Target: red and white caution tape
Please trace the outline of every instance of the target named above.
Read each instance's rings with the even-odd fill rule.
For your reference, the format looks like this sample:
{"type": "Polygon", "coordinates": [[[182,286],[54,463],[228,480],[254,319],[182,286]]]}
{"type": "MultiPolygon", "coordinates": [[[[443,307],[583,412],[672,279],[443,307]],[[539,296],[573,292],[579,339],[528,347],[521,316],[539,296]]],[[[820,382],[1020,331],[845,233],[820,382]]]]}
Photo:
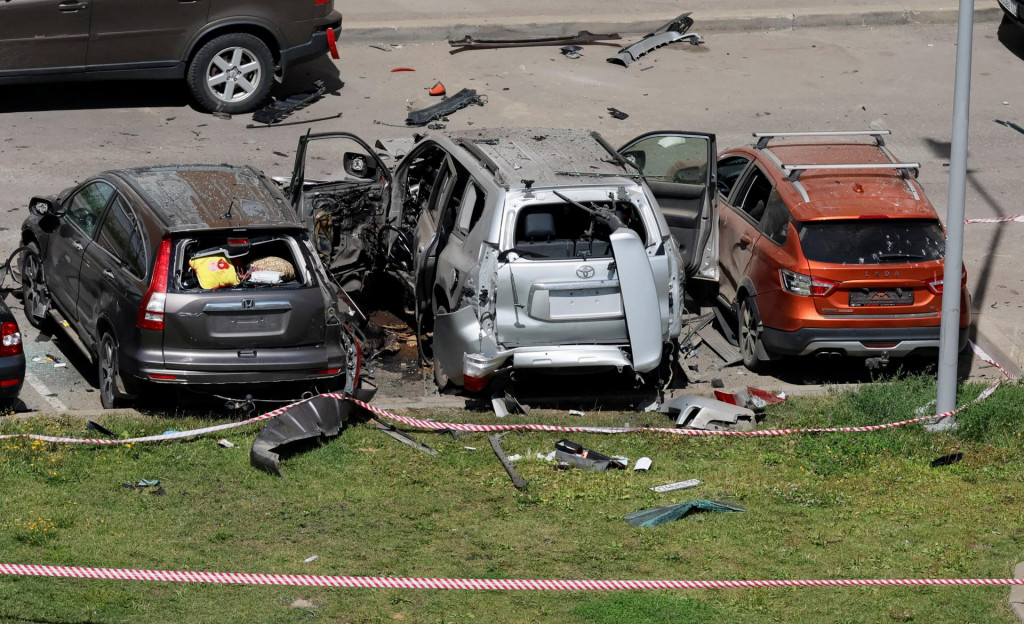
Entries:
{"type": "Polygon", "coordinates": [[[1024,215],[1010,215],[1010,216],[990,218],[981,218],[965,219],[964,224],[987,223],[1019,222],[1024,223],[1024,215]]]}
{"type": "MultiPolygon", "coordinates": [[[[347,400],[381,417],[418,429],[437,431],[456,431],[486,433],[513,431],[535,431],[565,433],[619,434],[644,432],[696,437],[710,436],[763,437],[803,434],[846,433],[864,433],[896,428],[912,424],[937,420],[954,415],[965,409],[986,399],[999,387],[1000,381],[996,380],[972,401],[942,414],[925,416],[899,421],[874,425],[846,427],[771,429],[746,431],[681,429],[664,427],[603,427],[569,426],[519,423],[499,424],[483,424],[440,422],[402,416],[389,412],[371,404],[340,393],[326,393],[319,395],[340,400],[347,400]]],[[[312,399],[304,399],[260,415],[241,421],[185,431],[123,439],[95,438],[74,438],[33,434],[0,434],[0,440],[17,439],[29,439],[53,443],[107,445],[119,445],[184,439],[240,427],[276,417],[291,408],[312,399]]],[[[972,341],[971,346],[981,359],[999,368],[1007,379],[1014,380],[1013,376],[972,341]]]]}
{"type": "Polygon", "coordinates": [[[598,591],[696,589],[791,588],[816,587],[940,586],[1005,586],[1024,585],[1024,578],[944,578],[745,580],[622,580],[425,578],[297,575],[145,570],[10,564],[0,563],[0,575],[213,584],[271,586],[293,586],[394,589],[435,589],[503,591],[598,591]]]}
{"type": "Polygon", "coordinates": [[[989,364],[994,366],[1009,380],[1015,380],[1016,378],[978,345],[973,342],[969,342],[970,345],[974,353],[982,360],[989,364]]]}

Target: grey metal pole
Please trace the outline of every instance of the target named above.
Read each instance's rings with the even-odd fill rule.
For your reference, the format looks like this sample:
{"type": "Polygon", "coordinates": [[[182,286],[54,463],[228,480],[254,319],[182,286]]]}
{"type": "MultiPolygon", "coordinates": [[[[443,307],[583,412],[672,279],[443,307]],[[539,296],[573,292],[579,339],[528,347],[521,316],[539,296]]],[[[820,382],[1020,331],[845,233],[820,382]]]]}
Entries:
{"type": "MultiPolygon", "coordinates": [[[[957,48],[955,75],[952,136],[947,221],[947,237],[945,251],[937,391],[936,414],[954,410],[956,403],[960,310],[964,220],[965,210],[972,45],[974,0],[959,0],[957,48]]],[[[950,417],[938,422],[931,430],[948,430],[957,426],[955,419],[950,417]]]]}

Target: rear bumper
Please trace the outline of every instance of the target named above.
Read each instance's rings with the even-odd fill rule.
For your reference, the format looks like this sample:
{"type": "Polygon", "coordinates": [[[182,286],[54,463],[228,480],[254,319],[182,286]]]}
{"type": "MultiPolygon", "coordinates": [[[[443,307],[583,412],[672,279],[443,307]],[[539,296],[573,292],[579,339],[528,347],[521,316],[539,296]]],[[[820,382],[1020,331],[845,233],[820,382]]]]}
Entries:
{"type": "Polygon", "coordinates": [[[0,398],[13,398],[18,396],[23,385],[26,367],[26,362],[24,354],[0,358],[0,382],[7,382],[12,385],[0,386],[0,398]]]}
{"type": "Polygon", "coordinates": [[[309,41],[280,51],[280,67],[283,72],[293,65],[297,65],[327,53],[329,49],[327,30],[331,30],[336,40],[340,40],[342,25],[342,18],[340,13],[335,12],[331,17],[337,18],[312,34],[309,41]]]}
{"type": "Polygon", "coordinates": [[[340,349],[320,346],[268,349],[256,349],[255,357],[242,357],[236,349],[163,351],[163,360],[156,362],[140,362],[135,374],[142,379],[158,383],[177,384],[251,384],[344,378],[346,367],[345,353],[340,349]]]}
{"type": "MultiPolygon", "coordinates": [[[[773,354],[801,356],[824,352],[840,353],[855,357],[878,357],[884,354],[890,357],[904,357],[914,354],[922,355],[937,352],[940,341],[940,326],[928,327],[886,328],[805,328],[794,331],[785,331],[764,327],[761,338],[766,349],[773,354]]],[[[968,337],[968,328],[961,328],[959,332],[959,350],[966,348],[968,337]]]]}

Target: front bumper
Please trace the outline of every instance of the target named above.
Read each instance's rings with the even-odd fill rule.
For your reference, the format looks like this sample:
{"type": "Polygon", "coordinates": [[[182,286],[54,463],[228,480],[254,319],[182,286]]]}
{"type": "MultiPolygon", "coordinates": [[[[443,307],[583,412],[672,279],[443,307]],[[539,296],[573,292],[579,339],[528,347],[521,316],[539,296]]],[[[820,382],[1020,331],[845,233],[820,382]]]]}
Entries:
{"type": "MultiPolygon", "coordinates": [[[[916,354],[920,355],[937,353],[940,341],[940,326],[928,327],[886,328],[805,328],[794,331],[783,331],[767,327],[763,328],[761,338],[766,350],[775,354],[801,356],[824,352],[839,353],[854,357],[876,357],[884,355],[896,358],[916,354]]],[[[961,328],[959,332],[959,351],[966,347],[968,338],[968,328],[961,328]]]]}
{"type": "Polygon", "coordinates": [[[341,15],[338,14],[336,22],[331,23],[322,29],[313,33],[308,42],[282,50],[279,64],[282,74],[291,66],[300,64],[329,52],[330,48],[327,31],[330,30],[335,40],[340,40],[342,25],[341,15]]]}

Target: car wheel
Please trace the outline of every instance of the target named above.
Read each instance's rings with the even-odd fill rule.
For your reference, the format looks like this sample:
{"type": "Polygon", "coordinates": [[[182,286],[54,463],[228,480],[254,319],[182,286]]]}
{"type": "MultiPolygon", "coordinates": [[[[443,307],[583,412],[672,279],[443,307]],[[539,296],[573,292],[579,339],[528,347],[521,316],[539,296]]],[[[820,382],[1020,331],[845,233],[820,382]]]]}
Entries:
{"type": "Polygon", "coordinates": [[[200,106],[209,111],[218,111],[231,114],[251,112],[257,109],[267,97],[273,84],[274,61],[271,52],[265,43],[254,35],[242,33],[232,33],[217,37],[201,47],[191,60],[187,74],[187,80],[191,91],[200,106]]]}
{"type": "Polygon", "coordinates": [[[25,313],[28,321],[33,327],[40,329],[45,326],[48,318],[47,313],[49,309],[49,295],[43,271],[39,248],[36,243],[28,243],[22,253],[20,261],[22,294],[25,313]]]}
{"type": "Polygon", "coordinates": [[[110,334],[104,333],[101,339],[98,355],[98,376],[101,404],[104,409],[111,409],[123,406],[127,395],[118,388],[118,378],[119,374],[117,345],[110,334]]]}
{"type": "Polygon", "coordinates": [[[761,339],[761,328],[758,315],[754,303],[748,299],[743,299],[740,303],[738,315],[738,333],[739,347],[743,363],[749,370],[757,372],[764,369],[766,362],[758,356],[759,352],[765,352],[761,339]]]}

